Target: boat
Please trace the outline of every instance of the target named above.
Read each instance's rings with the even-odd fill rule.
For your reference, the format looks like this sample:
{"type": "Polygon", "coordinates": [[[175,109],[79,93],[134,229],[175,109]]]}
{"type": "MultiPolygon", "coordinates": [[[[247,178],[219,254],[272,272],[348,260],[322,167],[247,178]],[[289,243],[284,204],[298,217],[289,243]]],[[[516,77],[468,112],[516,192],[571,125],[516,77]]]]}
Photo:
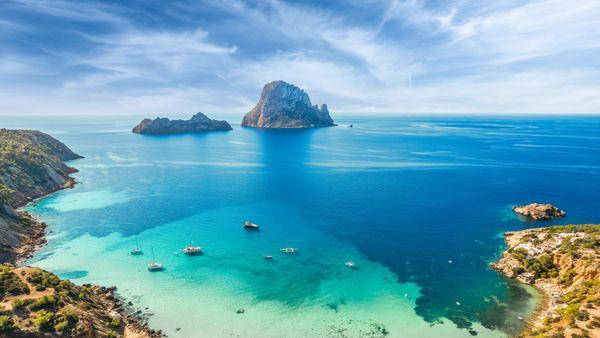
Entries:
{"type": "Polygon", "coordinates": [[[280,251],[284,253],[297,253],[298,251],[298,249],[296,248],[286,247],[288,248],[281,248],[280,251]]]}
{"type": "Polygon", "coordinates": [[[345,266],[352,268],[355,268],[356,266],[356,264],[354,262],[350,261],[346,262],[345,261],[345,266]]]}
{"type": "Polygon", "coordinates": [[[164,269],[163,265],[160,263],[156,262],[153,249],[152,250],[152,258],[153,258],[152,262],[148,263],[148,267],[147,265],[148,270],[152,272],[155,271],[160,271],[164,269]]]}
{"type": "Polygon", "coordinates": [[[272,260],[273,258],[274,257],[270,255],[266,255],[264,256],[263,256],[265,260],[272,260]]]}
{"type": "Polygon", "coordinates": [[[250,221],[246,221],[246,223],[245,221],[243,227],[247,229],[259,229],[259,225],[251,222],[250,221]]]}
{"type": "Polygon", "coordinates": [[[143,252],[139,247],[139,245],[137,237],[136,238],[136,247],[133,249],[131,249],[130,254],[133,255],[142,255],[143,253],[143,252]]]}
{"type": "Polygon", "coordinates": [[[196,246],[190,245],[192,246],[187,246],[187,247],[183,249],[183,253],[187,255],[194,255],[199,254],[203,251],[202,250],[200,246],[196,246]]]}

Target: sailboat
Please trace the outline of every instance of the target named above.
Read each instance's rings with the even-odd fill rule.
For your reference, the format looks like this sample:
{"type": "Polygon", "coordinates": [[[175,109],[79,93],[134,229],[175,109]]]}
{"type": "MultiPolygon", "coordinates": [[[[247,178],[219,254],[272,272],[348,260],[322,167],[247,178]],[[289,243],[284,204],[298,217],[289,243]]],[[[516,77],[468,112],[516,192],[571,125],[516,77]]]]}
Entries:
{"type": "Polygon", "coordinates": [[[159,271],[163,270],[163,265],[157,262],[156,263],[154,252],[152,247],[152,262],[148,263],[148,270],[152,272],[155,271],[159,271]]]}
{"type": "Polygon", "coordinates": [[[136,247],[133,249],[131,249],[130,254],[133,255],[142,255],[143,253],[143,252],[139,247],[139,245],[137,237],[136,238],[136,247]]]}
{"type": "Polygon", "coordinates": [[[183,249],[183,253],[190,256],[195,255],[201,254],[202,252],[202,248],[199,246],[197,246],[193,245],[193,241],[192,240],[192,245],[190,245],[186,247],[183,249]]]}

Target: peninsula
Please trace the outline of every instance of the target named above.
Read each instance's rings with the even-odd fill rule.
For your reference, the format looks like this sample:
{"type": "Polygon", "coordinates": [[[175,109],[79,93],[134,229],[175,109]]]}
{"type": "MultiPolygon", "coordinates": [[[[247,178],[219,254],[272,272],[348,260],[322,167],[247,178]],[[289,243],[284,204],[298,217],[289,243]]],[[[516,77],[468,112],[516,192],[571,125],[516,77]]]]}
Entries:
{"type": "Polygon", "coordinates": [[[37,131],[0,129],[0,335],[36,337],[81,336],[110,337],[159,337],[160,333],[147,328],[134,309],[127,308],[115,294],[115,289],[91,285],[78,286],[51,273],[37,268],[27,267],[14,268],[14,265],[30,257],[33,252],[45,243],[45,223],[39,222],[26,212],[17,209],[33,200],[61,189],[73,187],[76,181],[68,175],[77,171],[63,162],[81,158],[61,142],[46,134],[37,131]]]}
{"type": "Polygon", "coordinates": [[[208,118],[205,114],[199,112],[187,120],[171,120],[167,118],[143,119],[138,125],[136,125],[131,132],[141,134],[170,134],[193,133],[212,131],[225,131],[232,130],[232,128],[228,122],[224,120],[216,120],[208,118]]]}
{"type": "Polygon", "coordinates": [[[545,299],[537,315],[530,322],[530,326],[524,334],[525,337],[600,337],[600,224],[584,224],[578,225],[556,226],[505,233],[505,238],[508,248],[497,263],[491,263],[491,267],[508,277],[534,286],[543,294],[545,299]]]}
{"type": "Polygon", "coordinates": [[[333,121],[325,104],[320,107],[312,104],[308,95],[300,88],[291,84],[281,81],[274,81],[267,84],[263,87],[259,101],[253,109],[244,116],[241,125],[246,127],[267,128],[300,128],[323,127],[335,126],[333,121]]]}

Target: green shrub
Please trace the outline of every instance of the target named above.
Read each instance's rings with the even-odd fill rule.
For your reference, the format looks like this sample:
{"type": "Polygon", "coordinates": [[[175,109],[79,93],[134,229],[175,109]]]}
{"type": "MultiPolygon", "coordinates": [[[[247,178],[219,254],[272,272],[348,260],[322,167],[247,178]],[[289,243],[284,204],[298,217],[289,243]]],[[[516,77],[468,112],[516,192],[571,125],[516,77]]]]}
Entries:
{"type": "Polygon", "coordinates": [[[35,311],[41,309],[51,309],[55,308],[56,304],[56,299],[52,296],[46,295],[36,300],[27,307],[32,311],[35,311]]]}
{"type": "Polygon", "coordinates": [[[39,330],[44,331],[49,331],[53,330],[54,323],[55,319],[55,315],[53,313],[43,309],[34,313],[32,322],[39,330]]]}
{"type": "Polygon", "coordinates": [[[36,269],[31,271],[27,277],[28,282],[35,286],[42,286],[47,288],[52,287],[53,288],[60,284],[60,279],[55,275],[40,269],[36,269]]]}
{"type": "Polygon", "coordinates": [[[22,282],[16,274],[5,267],[4,266],[0,272],[0,299],[3,299],[4,297],[13,296],[24,294],[29,294],[30,290],[28,289],[27,285],[22,282]]]}
{"type": "Polygon", "coordinates": [[[112,328],[117,329],[121,326],[121,320],[119,318],[115,317],[111,317],[111,319],[108,324],[108,326],[112,328]]]}
{"type": "Polygon", "coordinates": [[[0,332],[4,332],[11,331],[14,327],[14,323],[11,316],[9,315],[0,315],[0,332]]]}

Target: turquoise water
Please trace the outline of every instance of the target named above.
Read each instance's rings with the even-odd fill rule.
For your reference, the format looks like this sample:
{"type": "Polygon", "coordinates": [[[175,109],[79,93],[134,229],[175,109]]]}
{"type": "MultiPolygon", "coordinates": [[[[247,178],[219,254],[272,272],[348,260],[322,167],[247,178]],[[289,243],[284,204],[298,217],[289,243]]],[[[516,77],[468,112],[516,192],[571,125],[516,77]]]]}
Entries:
{"type": "Polygon", "coordinates": [[[338,118],[340,127],[297,131],[270,131],[236,128],[230,132],[152,137],[129,133],[137,119],[11,120],[6,127],[29,127],[47,131],[87,158],[70,163],[81,171],[74,176],[81,182],[74,189],[61,191],[30,206],[29,210],[50,224],[49,244],[29,262],[81,283],[90,282],[118,286],[120,293],[150,315],[150,326],[163,329],[172,337],[220,336],[279,337],[333,336],[448,337],[501,337],[516,332],[522,323],[515,317],[529,315],[535,305],[536,295],[494,273],[487,265],[503,251],[502,231],[561,223],[600,222],[597,193],[600,189],[600,118],[596,117],[411,117],[338,118]],[[513,215],[510,206],[533,201],[554,203],[567,211],[567,219],[533,224],[513,215]],[[151,248],[167,270],[153,274],[146,270],[151,248]],[[189,258],[179,252],[193,241],[203,247],[204,255],[189,258]],[[240,227],[246,219],[262,225],[259,232],[245,231],[240,227]],[[146,254],[132,257],[127,252],[134,246],[136,237],[146,254]],[[279,252],[280,247],[299,247],[299,253],[286,255],[279,252]],[[349,269],[343,263],[354,260],[359,269],[349,269]],[[274,255],[273,261],[263,260],[263,255],[274,255]]]}

